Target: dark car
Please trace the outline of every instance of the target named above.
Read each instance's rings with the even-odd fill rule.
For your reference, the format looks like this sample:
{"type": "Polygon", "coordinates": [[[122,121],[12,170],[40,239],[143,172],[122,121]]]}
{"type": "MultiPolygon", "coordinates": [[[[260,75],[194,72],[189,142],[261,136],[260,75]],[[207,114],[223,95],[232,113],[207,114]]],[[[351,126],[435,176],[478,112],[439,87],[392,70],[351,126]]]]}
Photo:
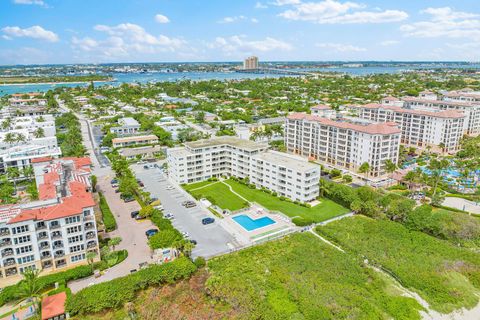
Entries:
{"type": "Polygon", "coordinates": [[[138,181],[138,184],[140,187],[144,187],[144,183],[142,181],[138,181]]]}
{"type": "Polygon", "coordinates": [[[131,218],[135,218],[139,213],[139,211],[132,211],[131,214],[131,218]]]}
{"type": "Polygon", "coordinates": [[[132,198],[131,196],[129,197],[124,197],[123,199],[125,203],[131,202],[135,200],[133,196],[132,198]]]}
{"type": "Polygon", "coordinates": [[[202,220],[202,224],[205,225],[213,223],[216,220],[213,218],[208,217],[203,219],[202,220]]]}
{"type": "Polygon", "coordinates": [[[158,233],[160,231],[157,229],[150,229],[145,232],[145,233],[147,237],[148,238],[149,238],[154,235],[158,233]]]}
{"type": "Polygon", "coordinates": [[[149,169],[149,166],[148,165],[144,165],[143,168],[145,169],[149,169]]]}
{"type": "Polygon", "coordinates": [[[121,191],[118,189],[119,188],[115,189],[115,193],[119,193],[121,191]]]}
{"type": "Polygon", "coordinates": [[[118,183],[118,179],[112,179],[110,183],[113,184],[117,184],[118,183]]]}
{"type": "Polygon", "coordinates": [[[187,203],[185,206],[187,208],[191,208],[196,206],[196,203],[192,202],[187,203]]]}
{"type": "Polygon", "coordinates": [[[189,242],[195,245],[197,245],[197,241],[192,239],[188,240],[191,241],[189,242]]]}
{"type": "Polygon", "coordinates": [[[143,220],[147,218],[144,216],[142,216],[138,214],[139,215],[136,215],[134,219],[137,220],[143,220]]]}

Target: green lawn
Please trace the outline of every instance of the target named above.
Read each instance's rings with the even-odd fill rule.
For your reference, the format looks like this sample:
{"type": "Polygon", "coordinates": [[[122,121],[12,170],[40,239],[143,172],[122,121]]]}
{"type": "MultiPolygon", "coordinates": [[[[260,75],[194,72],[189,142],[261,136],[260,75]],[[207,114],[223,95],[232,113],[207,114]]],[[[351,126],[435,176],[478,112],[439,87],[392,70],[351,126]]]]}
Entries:
{"type": "Polygon", "coordinates": [[[208,265],[211,276],[207,281],[208,294],[216,301],[226,301],[240,314],[240,319],[288,320],[294,319],[421,319],[419,312],[421,307],[414,299],[401,296],[399,290],[394,287],[392,281],[371,269],[363,266],[361,257],[340,252],[309,233],[298,233],[280,240],[274,241],[210,260],[208,265]]]}
{"type": "Polygon", "coordinates": [[[259,203],[261,205],[270,210],[279,211],[290,217],[300,216],[311,219],[316,222],[320,222],[345,213],[349,212],[348,209],[328,199],[322,198],[320,204],[311,208],[307,208],[290,202],[282,201],[278,198],[256,189],[252,189],[238,182],[231,180],[227,180],[226,183],[232,186],[233,190],[250,201],[259,203]]]}
{"type": "Polygon", "coordinates": [[[211,203],[217,205],[223,209],[227,209],[233,211],[248,207],[244,200],[240,198],[236,195],[231,192],[227,186],[219,182],[216,182],[206,187],[196,190],[191,190],[199,187],[204,185],[195,184],[198,186],[191,187],[191,184],[183,187],[196,198],[204,198],[208,199],[211,203]]]}
{"type": "Polygon", "coordinates": [[[182,187],[188,192],[193,189],[200,188],[207,185],[215,183],[211,181],[202,181],[200,182],[199,182],[188,184],[183,185],[182,187]]]}
{"type": "Polygon", "coordinates": [[[383,220],[375,220],[362,216],[358,216],[333,222],[325,226],[317,227],[318,232],[337,243],[348,252],[368,258],[371,262],[386,268],[398,278],[404,286],[419,293],[430,305],[435,310],[447,313],[462,307],[471,308],[477,305],[479,301],[480,287],[480,255],[470,250],[453,245],[446,241],[438,239],[421,232],[409,230],[399,223],[383,220]]]}

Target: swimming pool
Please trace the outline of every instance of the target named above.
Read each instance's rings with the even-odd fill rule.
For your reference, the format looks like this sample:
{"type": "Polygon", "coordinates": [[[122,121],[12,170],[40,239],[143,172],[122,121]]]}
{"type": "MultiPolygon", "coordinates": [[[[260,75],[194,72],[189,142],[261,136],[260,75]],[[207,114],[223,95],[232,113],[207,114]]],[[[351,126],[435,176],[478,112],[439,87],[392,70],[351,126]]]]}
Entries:
{"type": "Polygon", "coordinates": [[[258,229],[276,223],[275,221],[268,217],[264,217],[256,219],[255,220],[246,215],[239,215],[232,218],[233,220],[242,226],[245,230],[250,231],[258,229]]]}

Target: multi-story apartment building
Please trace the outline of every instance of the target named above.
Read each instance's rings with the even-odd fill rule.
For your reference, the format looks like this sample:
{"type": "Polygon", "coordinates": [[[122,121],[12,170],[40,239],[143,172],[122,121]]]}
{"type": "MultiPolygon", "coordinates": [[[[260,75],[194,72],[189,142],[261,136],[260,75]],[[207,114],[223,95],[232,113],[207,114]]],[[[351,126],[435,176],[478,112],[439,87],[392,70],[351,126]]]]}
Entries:
{"type": "Polygon", "coordinates": [[[51,272],[78,265],[87,263],[86,256],[87,252],[92,251],[98,254],[99,250],[94,212],[95,203],[90,190],[90,169],[91,163],[89,158],[64,158],[60,159],[35,159],[33,165],[40,200],[14,205],[7,205],[0,207],[0,287],[15,283],[21,279],[21,273],[28,268],[42,269],[46,272],[51,272]]]}
{"type": "Polygon", "coordinates": [[[254,56],[250,56],[252,57],[249,57],[244,60],[243,69],[246,70],[258,69],[258,57],[254,56]]]}
{"type": "Polygon", "coordinates": [[[457,151],[462,137],[466,115],[462,112],[454,110],[420,109],[403,108],[391,103],[386,105],[373,103],[371,104],[355,106],[358,111],[358,117],[377,122],[396,122],[402,131],[401,139],[401,143],[407,145],[422,148],[430,147],[433,151],[448,152],[453,152],[457,151]]]}
{"type": "Polygon", "coordinates": [[[41,116],[3,118],[0,129],[0,173],[4,173],[8,167],[16,167],[20,169],[29,166],[33,159],[49,156],[53,157],[57,157],[61,155],[61,151],[57,143],[55,124],[53,116],[49,115],[41,116]]]}
{"type": "Polygon", "coordinates": [[[465,134],[472,135],[476,135],[480,134],[480,102],[464,101],[456,101],[450,99],[446,100],[442,100],[434,99],[432,95],[420,97],[406,97],[402,98],[405,108],[418,109],[422,108],[428,110],[434,109],[437,110],[454,110],[463,112],[466,116],[463,130],[465,134]]]}
{"type": "Polygon", "coordinates": [[[462,90],[446,92],[441,92],[442,94],[442,99],[446,101],[457,101],[472,102],[476,102],[480,103],[480,91],[474,91],[470,89],[464,89],[462,90]]]}
{"type": "Polygon", "coordinates": [[[135,119],[130,117],[125,117],[127,118],[122,118],[118,120],[118,122],[119,126],[117,126],[110,128],[110,132],[113,133],[120,135],[137,134],[140,130],[140,125],[135,119]]]}
{"type": "Polygon", "coordinates": [[[186,143],[184,147],[167,149],[168,176],[179,184],[202,181],[212,177],[231,176],[242,178],[249,178],[250,182],[260,187],[264,187],[290,199],[306,202],[313,200],[319,195],[318,184],[320,176],[320,169],[318,165],[311,164],[305,159],[283,153],[267,150],[269,145],[232,137],[218,137],[212,139],[186,143]]]}
{"type": "Polygon", "coordinates": [[[153,144],[158,143],[158,137],[154,135],[138,135],[140,136],[135,136],[116,138],[112,139],[112,142],[113,148],[125,147],[134,145],[153,144]]]}
{"type": "Polygon", "coordinates": [[[309,158],[334,167],[348,170],[355,173],[362,164],[366,162],[370,164],[370,179],[385,176],[385,163],[387,159],[397,164],[401,132],[397,125],[391,122],[379,123],[370,123],[365,121],[340,118],[334,118],[330,119],[322,116],[302,113],[294,113],[287,116],[285,128],[285,144],[287,152],[309,158]]]}

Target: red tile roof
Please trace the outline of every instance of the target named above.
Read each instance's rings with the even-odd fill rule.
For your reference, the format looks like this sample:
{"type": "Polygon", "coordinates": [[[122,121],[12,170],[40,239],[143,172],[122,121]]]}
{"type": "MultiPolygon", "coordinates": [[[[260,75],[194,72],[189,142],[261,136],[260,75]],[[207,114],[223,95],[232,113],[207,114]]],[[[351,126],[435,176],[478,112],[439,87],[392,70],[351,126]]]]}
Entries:
{"type": "Polygon", "coordinates": [[[324,105],[318,105],[311,107],[311,109],[324,110],[330,110],[331,108],[330,106],[324,105]]]}
{"type": "Polygon", "coordinates": [[[401,100],[408,102],[415,102],[422,103],[427,105],[431,104],[436,105],[459,106],[468,107],[478,106],[480,104],[476,103],[457,101],[437,100],[433,100],[415,97],[405,97],[401,100]]]}
{"type": "Polygon", "coordinates": [[[52,160],[52,157],[50,156],[45,157],[35,158],[31,160],[31,163],[38,163],[47,162],[52,160]]]}
{"type": "Polygon", "coordinates": [[[26,209],[22,211],[8,222],[8,224],[31,220],[42,220],[47,221],[79,214],[82,214],[84,208],[92,207],[96,204],[91,193],[87,192],[83,184],[72,180],[69,184],[70,190],[72,195],[67,197],[62,198],[60,203],[55,205],[43,207],[35,209],[26,209]]]}
{"type": "Polygon", "coordinates": [[[67,297],[65,292],[61,292],[54,295],[44,297],[42,301],[42,320],[50,319],[65,313],[65,304],[67,297]]]}
{"type": "Polygon", "coordinates": [[[287,116],[288,119],[295,120],[302,120],[318,122],[324,125],[350,130],[362,132],[370,134],[383,134],[381,135],[397,134],[401,133],[401,131],[396,124],[391,122],[370,124],[366,125],[355,124],[350,122],[342,121],[336,121],[329,119],[303,113],[294,113],[287,116]]]}

